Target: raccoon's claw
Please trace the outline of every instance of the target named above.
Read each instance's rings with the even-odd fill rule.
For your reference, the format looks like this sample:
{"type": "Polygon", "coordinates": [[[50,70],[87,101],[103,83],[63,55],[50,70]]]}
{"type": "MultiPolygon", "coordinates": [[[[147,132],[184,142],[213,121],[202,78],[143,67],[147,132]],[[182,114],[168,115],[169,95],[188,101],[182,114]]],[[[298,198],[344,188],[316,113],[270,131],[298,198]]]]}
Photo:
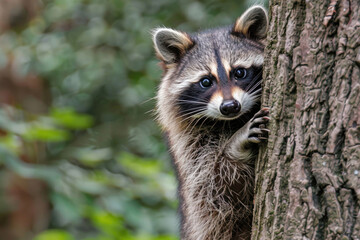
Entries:
{"type": "Polygon", "coordinates": [[[269,108],[264,108],[254,115],[254,116],[250,121],[249,132],[248,137],[248,141],[254,143],[259,143],[264,141],[268,139],[269,131],[266,127],[266,124],[269,122],[270,118],[268,117],[269,113],[269,108]]]}
{"type": "Polygon", "coordinates": [[[269,113],[269,108],[264,108],[257,112],[254,116],[249,122],[234,135],[233,140],[229,144],[229,148],[227,148],[230,156],[231,156],[235,159],[247,159],[243,156],[249,156],[254,149],[254,145],[258,145],[259,143],[264,142],[268,139],[269,131],[266,127],[267,123],[268,123],[270,118],[268,117],[269,113]]]}
{"type": "Polygon", "coordinates": [[[262,129],[250,130],[250,135],[249,133],[248,141],[254,143],[259,143],[268,139],[268,136],[269,130],[264,128],[262,129]]]}
{"type": "Polygon", "coordinates": [[[265,107],[263,108],[255,114],[251,121],[252,121],[258,118],[263,117],[268,117],[269,113],[269,108],[265,107]]]}

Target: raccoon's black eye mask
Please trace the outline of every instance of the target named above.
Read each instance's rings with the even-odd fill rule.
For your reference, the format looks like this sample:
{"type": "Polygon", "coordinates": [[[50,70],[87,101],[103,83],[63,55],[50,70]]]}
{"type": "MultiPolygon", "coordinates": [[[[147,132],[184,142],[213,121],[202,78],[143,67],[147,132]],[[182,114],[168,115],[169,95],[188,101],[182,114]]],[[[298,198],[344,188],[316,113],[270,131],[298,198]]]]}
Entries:
{"type": "Polygon", "coordinates": [[[235,68],[232,72],[231,76],[234,80],[236,85],[245,91],[249,91],[249,87],[254,86],[254,84],[262,79],[261,74],[263,69],[259,68],[252,67],[247,69],[241,68],[235,68]]]}
{"type": "MultiPolygon", "coordinates": [[[[247,68],[238,67],[233,69],[230,73],[230,77],[232,82],[233,82],[239,87],[246,91],[246,87],[250,84],[253,84],[261,79],[261,78],[256,75],[261,74],[261,68],[253,68],[255,67],[247,68]]],[[[217,81],[214,76],[210,75],[209,75],[202,77],[197,84],[202,88],[202,89],[207,90],[217,84],[217,81]]],[[[203,92],[199,89],[197,92],[196,88],[196,85],[191,93],[196,93],[203,92]]]]}
{"type": "Polygon", "coordinates": [[[180,114],[187,116],[194,115],[203,111],[206,110],[208,102],[209,102],[211,97],[214,93],[216,91],[216,87],[214,87],[216,84],[216,80],[209,76],[210,77],[204,77],[198,82],[190,85],[187,89],[182,92],[177,101],[177,104],[180,108],[180,114]]]}

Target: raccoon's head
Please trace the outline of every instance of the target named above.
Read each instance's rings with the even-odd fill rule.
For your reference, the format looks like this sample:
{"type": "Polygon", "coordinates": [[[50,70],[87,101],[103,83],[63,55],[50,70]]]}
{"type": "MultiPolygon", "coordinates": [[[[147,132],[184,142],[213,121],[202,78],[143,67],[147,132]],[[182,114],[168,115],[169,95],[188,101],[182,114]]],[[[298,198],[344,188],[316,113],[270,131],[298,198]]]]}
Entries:
{"type": "Polygon", "coordinates": [[[254,6],[246,11],[242,16],[238,18],[233,26],[209,30],[193,34],[189,34],[171,29],[165,28],[159,28],[154,31],[153,39],[157,55],[162,62],[164,69],[164,75],[158,93],[158,109],[160,121],[165,128],[170,128],[177,123],[191,122],[195,119],[230,120],[240,118],[250,112],[259,102],[261,87],[263,56],[264,47],[262,42],[266,36],[268,20],[266,11],[260,6],[254,6]]]}

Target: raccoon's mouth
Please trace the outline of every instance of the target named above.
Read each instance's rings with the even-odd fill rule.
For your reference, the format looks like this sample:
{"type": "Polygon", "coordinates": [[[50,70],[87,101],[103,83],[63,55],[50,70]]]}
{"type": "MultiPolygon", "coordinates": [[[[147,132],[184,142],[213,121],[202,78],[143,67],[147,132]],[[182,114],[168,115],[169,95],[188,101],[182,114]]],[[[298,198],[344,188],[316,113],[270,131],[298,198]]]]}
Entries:
{"type": "Polygon", "coordinates": [[[243,111],[241,111],[237,113],[233,113],[226,115],[223,114],[219,111],[221,110],[217,110],[209,108],[206,112],[205,115],[205,117],[209,117],[216,120],[228,120],[226,121],[234,120],[242,116],[243,115],[243,111]]]}
{"type": "Polygon", "coordinates": [[[238,118],[243,114],[241,113],[237,113],[239,114],[233,114],[225,116],[223,115],[218,116],[217,119],[222,120],[234,120],[238,118]]]}

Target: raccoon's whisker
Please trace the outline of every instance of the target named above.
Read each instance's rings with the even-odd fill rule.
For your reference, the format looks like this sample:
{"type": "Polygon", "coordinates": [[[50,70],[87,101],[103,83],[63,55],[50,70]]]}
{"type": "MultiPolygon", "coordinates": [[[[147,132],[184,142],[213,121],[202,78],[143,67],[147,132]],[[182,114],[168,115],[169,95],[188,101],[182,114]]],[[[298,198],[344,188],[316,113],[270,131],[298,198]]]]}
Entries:
{"type": "MultiPolygon", "coordinates": [[[[180,124],[185,122],[190,119],[193,119],[191,118],[196,119],[196,118],[193,118],[193,114],[192,112],[192,114],[185,118],[180,120],[179,123],[180,124]]],[[[180,116],[179,118],[181,118],[180,116]]]]}
{"type": "Polygon", "coordinates": [[[254,101],[256,101],[260,96],[261,98],[261,89],[258,93],[252,94],[251,93],[250,98],[254,101]]]}
{"type": "Polygon", "coordinates": [[[182,117],[191,115],[198,114],[200,112],[204,111],[207,109],[203,106],[199,106],[199,107],[194,108],[190,111],[189,112],[185,112],[185,113],[180,116],[182,117]]]}
{"type": "Polygon", "coordinates": [[[261,92],[262,88],[261,85],[259,88],[257,85],[257,87],[250,92],[251,91],[247,92],[251,95],[255,93],[261,92]]]}
{"type": "Polygon", "coordinates": [[[200,99],[193,96],[185,95],[182,96],[189,97],[189,99],[180,99],[176,101],[190,101],[188,100],[192,101],[194,100],[201,103],[207,104],[209,102],[200,99]]]}
{"type": "Polygon", "coordinates": [[[194,122],[198,119],[192,119],[190,123],[188,124],[183,133],[182,136],[186,135],[188,133],[188,129],[192,126],[193,122],[194,122]]]}
{"type": "Polygon", "coordinates": [[[177,100],[177,102],[186,103],[199,103],[197,104],[208,105],[206,104],[208,103],[199,101],[185,100],[177,100]]]}
{"type": "Polygon", "coordinates": [[[148,99],[147,99],[140,103],[142,105],[150,101],[158,99],[157,98],[157,96],[153,96],[155,97],[152,97],[148,99]]]}
{"type": "Polygon", "coordinates": [[[262,71],[260,71],[251,81],[248,85],[245,91],[246,93],[251,87],[252,89],[253,84],[257,82],[260,78],[261,76],[262,78],[262,71]]]}
{"type": "Polygon", "coordinates": [[[193,111],[186,113],[181,116],[177,117],[177,119],[181,119],[180,122],[178,123],[181,123],[193,117],[194,114],[204,113],[207,110],[204,108],[199,108],[201,107],[197,108],[193,111]],[[187,116],[183,119],[182,120],[181,118],[185,117],[183,116],[187,116]]]}
{"type": "Polygon", "coordinates": [[[214,125],[215,127],[218,122],[218,120],[216,119],[211,119],[215,122],[213,124],[209,129],[210,133],[211,131],[214,127],[214,125]]]}
{"type": "Polygon", "coordinates": [[[252,86],[250,90],[247,91],[250,93],[256,89],[262,82],[261,80],[259,81],[253,86],[252,86]]]}
{"type": "Polygon", "coordinates": [[[249,92],[249,96],[252,96],[250,97],[255,96],[259,94],[261,95],[261,92],[262,88],[258,88],[260,89],[257,89],[254,91],[250,93],[249,92]]]}
{"type": "Polygon", "coordinates": [[[180,116],[179,117],[179,118],[186,117],[190,116],[191,117],[194,115],[198,114],[206,110],[207,110],[206,106],[199,106],[195,108],[190,109],[192,110],[191,111],[187,111],[185,112],[180,116]]]}
{"type": "Polygon", "coordinates": [[[203,121],[199,127],[199,129],[201,129],[203,125],[210,117],[211,116],[207,116],[203,121]]]}
{"type": "Polygon", "coordinates": [[[145,115],[150,114],[151,116],[155,116],[156,114],[156,109],[152,109],[147,111],[146,110],[145,115]]]}
{"type": "Polygon", "coordinates": [[[261,96],[261,93],[257,94],[252,96],[252,97],[254,100],[258,100],[261,96]]]}
{"type": "Polygon", "coordinates": [[[191,133],[196,125],[197,125],[200,120],[202,120],[202,118],[199,118],[193,125],[189,132],[191,133]]]}
{"type": "Polygon", "coordinates": [[[197,118],[192,118],[192,116],[190,116],[186,118],[181,120],[180,122],[179,120],[179,123],[183,123],[190,119],[192,119],[189,124],[188,122],[187,125],[190,125],[192,121],[197,120],[197,118]]]}
{"type": "Polygon", "coordinates": [[[188,97],[192,99],[198,99],[197,96],[185,94],[182,94],[182,97],[188,97]]]}
{"type": "Polygon", "coordinates": [[[191,122],[191,126],[189,123],[189,127],[191,127],[189,131],[188,129],[190,128],[185,129],[188,130],[189,133],[192,133],[194,128],[201,119],[196,119],[197,121],[196,122],[194,121],[191,122]]]}
{"type": "MultiPolygon", "coordinates": [[[[198,119],[194,118],[188,125],[184,131],[185,132],[181,135],[183,136],[187,134],[187,133],[191,133],[196,125],[197,125],[198,121],[202,119],[200,118],[198,119]],[[188,129],[191,128],[190,130],[188,129]]],[[[202,111],[205,112],[205,111],[206,110],[202,111]]]]}
{"type": "Polygon", "coordinates": [[[261,86],[262,80],[261,80],[259,81],[250,88],[250,89],[246,92],[251,93],[259,87],[259,84],[261,89],[261,86]]]}
{"type": "Polygon", "coordinates": [[[189,100],[185,99],[187,100],[183,99],[177,100],[177,102],[193,102],[204,103],[208,103],[204,101],[199,101],[199,99],[192,98],[192,100],[189,100]]]}
{"type": "Polygon", "coordinates": [[[184,136],[185,136],[189,133],[188,130],[192,125],[193,122],[196,122],[194,121],[198,119],[196,119],[195,118],[191,120],[189,124],[188,123],[185,129],[184,129],[182,134],[180,135],[179,139],[180,139],[184,136]]]}

